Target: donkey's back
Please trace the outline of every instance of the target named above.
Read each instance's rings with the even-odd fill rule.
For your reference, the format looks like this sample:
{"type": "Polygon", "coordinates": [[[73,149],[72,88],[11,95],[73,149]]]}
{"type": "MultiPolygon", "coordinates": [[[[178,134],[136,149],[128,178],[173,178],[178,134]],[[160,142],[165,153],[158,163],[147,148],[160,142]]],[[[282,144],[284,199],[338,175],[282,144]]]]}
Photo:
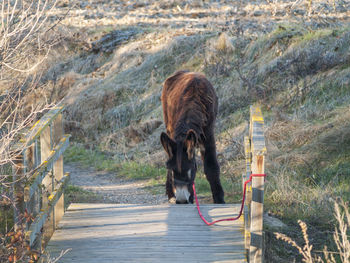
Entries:
{"type": "Polygon", "coordinates": [[[209,81],[207,80],[205,76],[199,73],[184,71],[178,71],[164,82],[162,96],[162,100],[164,119],[167,130],[167,132],[172,139],[175,139],[176,127],[183,119],[187,124],[191,123],[199,128],[198,132],[202,133],[214,123],[217,114],[218,104],[218,100],[213,87],[209,81]]]}

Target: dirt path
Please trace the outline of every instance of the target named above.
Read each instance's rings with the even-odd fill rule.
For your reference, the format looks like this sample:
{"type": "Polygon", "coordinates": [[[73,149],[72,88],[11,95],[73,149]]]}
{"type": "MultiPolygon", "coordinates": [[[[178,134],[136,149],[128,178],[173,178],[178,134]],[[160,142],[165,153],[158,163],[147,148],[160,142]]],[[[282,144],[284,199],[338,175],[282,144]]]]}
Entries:
{"type": "Polygon", "coordinates": [[[147,181],[139,180],[132,180],[121,178],[117,178],[115,174],[103,171],[97,171],[92,168],[86,168],[82,167],[77,164],[65,164],[65,172],[70,172],[70,178],[71,176],[70,184],[77,186],[85,190],[91,191],[102,196],[105,202],[128,204],[159,204],[168,203],[165,194],[152,194],[147,188],[147,181]]]}

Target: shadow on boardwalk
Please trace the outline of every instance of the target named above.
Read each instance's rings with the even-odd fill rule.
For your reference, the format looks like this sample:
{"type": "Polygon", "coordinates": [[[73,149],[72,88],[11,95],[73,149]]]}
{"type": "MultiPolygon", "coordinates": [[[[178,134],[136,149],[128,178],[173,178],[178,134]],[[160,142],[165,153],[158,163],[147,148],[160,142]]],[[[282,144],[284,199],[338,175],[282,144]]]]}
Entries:
{"type": "MultiPolygon", "coordinates": [[[[242,221],[224,222],[212,227],[207,226],[199,219],[195,205],[163,205],[153,206],[131,205],[95,204],[72,204],[60,224],[60,228],[56,231],[47,248],[52,256],[57,256],[62,250],[71,249],[59,262],[94,262],[99,261],[114,262],[245,262],[242,228],[242,221]]],[[[202,212],[207,218],[216,219],[229,216],[238,212],[238,205],[205,205],[202,212]]]]}

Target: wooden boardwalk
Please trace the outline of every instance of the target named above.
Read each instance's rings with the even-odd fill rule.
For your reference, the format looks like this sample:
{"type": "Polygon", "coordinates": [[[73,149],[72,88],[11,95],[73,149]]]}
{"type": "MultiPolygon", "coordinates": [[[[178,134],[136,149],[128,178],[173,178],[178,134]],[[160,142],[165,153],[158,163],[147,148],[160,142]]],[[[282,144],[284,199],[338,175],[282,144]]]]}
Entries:
{"type": "MultiPolygon", "coordinates": [[[[71,204],[46,248],[52,256],[57,256],[62,250],[71,249],[59,262],[150,262],[154,263],[161,262],[226,262],[246,262],[243,231],[243,216],[240,220],[233,222],[222,222],[209,228],[200,220],[195,205],[159,205],[155,206],[135,205],[103,204],[71,204]]],[[[203,215],[210,220],[231,217],[238,214],[239,205],[201,205],[203,215]]]]}

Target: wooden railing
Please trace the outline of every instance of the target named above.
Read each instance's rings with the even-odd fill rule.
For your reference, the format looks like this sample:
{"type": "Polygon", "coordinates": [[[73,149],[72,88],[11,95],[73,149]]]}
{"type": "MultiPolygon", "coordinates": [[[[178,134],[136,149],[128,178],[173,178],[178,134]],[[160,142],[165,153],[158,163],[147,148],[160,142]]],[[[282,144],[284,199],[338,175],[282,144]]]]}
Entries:
{"type": "MultiPolygon", "coordinates": [[[[244,206],[245,249],[246,249],[248,261],[251,263],[259,263],[263,262],[263,212],[264,190],[264,185],[265,177],[252,177],[252,182],[247,185],[246,198],[244,206]]],[[[266,148],[264,134],[264,122],[261,110],[258,106],[251,106],[250,111],[249,135],[244,138],[246,162],[246,172],[243,176],[243,183],[249,178],[251,174],[264,174],[264,157],[266,153],[266,148]]]]}
{"type": "Polygon", "coordinates": [[[13,168],[15,207],[14,215],[15,229],[24,228],[25,236],[30,248],[40,252],[44,244],[51,236],[64,213],[64,188],[69,178],[69,174],[63,174],[63,153],[69,143],[69,139],[70,135],[64,135],[63,130],[62,115],[63,107],[57,107],[46,113],[29,131],[20,142],[18,146],[19,154],[13,168]]]}

